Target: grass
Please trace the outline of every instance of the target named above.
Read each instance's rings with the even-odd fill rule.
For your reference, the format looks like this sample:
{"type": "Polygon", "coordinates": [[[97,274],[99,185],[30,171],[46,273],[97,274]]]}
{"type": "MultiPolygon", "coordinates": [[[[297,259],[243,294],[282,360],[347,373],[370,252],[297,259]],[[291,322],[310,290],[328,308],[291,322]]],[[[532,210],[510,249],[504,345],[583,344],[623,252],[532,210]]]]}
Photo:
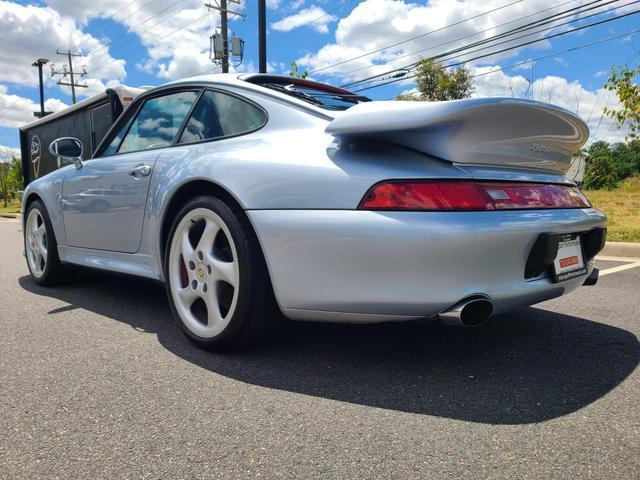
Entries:
{"type": "Polygon", "coordinates": [[[608,226],[607,241],[634,242],[640,242],[640,176],[636,176],[625,180],[617,189],[610,191],[600,190],[586,191],[584,192],[593,206],[604,212],[608,218],[608,226]]]}
{"type": "Polygon", "coordinates": [[[20,213],[21,203],[17,201],[8,202],[7,207],[4,207],[4,201],[0,199],[0,213],[20,213]]]}

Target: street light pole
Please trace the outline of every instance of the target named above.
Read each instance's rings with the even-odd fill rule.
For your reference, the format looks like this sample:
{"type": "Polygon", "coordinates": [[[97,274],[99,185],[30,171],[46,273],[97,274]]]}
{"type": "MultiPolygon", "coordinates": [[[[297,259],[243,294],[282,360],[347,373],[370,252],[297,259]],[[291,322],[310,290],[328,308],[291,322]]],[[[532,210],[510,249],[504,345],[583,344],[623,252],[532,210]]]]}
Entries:
{"type": "Polygon", "coordinates": [[[258,20],[259,42],[259,73],[267,73],[267,69],[266,36],[266,0],[258,0],[258,20]]]}
{"type": "Polygon", "coordinates": [[[31,65],[37,67],[39,72],[39,82],[40,104],[40,118],[45,116],[44,98],[43,79],[43,67],[49,60],[44,58],[40,58],[31,65]]]}

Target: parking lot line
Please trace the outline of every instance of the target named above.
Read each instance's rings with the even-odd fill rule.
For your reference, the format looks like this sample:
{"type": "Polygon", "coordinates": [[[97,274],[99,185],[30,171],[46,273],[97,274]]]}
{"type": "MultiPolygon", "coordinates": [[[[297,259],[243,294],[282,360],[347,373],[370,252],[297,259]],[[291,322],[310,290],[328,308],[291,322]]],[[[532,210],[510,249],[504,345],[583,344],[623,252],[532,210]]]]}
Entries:
{"type": "Polygon", "coordinates": [[[614,256],[602,255],[598,255],[595,260],[620,262],[631,263],[640,262],[640,258],[634,257],[622,257],[614,256]]]}
{"type": "Polygon", "coordinates": [[[627,270],[635,268],[640,267],[640,261],[635,261],[637,262],[630,263],[610,268],[599,272],[599,275],[602,276],[627,270]]]}

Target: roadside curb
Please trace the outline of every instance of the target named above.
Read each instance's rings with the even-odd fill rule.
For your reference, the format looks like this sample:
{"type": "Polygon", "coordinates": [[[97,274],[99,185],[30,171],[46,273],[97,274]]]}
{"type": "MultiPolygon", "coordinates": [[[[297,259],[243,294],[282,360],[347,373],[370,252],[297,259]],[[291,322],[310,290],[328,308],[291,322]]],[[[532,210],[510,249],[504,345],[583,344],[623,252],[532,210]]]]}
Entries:
{"type": "Polygon", "coordinates": [[[620,257],[631,257],[640,258],[640,243],[616,242],[606,242],[605,246],[599,254],[602,255],[620,257]]]}
{"type": "Polygon", "coordinates": [[[4,213],[0,213],[0,217],[5,218],[14,218],[12,219],[18,218],[20,214],[4,213]]]}

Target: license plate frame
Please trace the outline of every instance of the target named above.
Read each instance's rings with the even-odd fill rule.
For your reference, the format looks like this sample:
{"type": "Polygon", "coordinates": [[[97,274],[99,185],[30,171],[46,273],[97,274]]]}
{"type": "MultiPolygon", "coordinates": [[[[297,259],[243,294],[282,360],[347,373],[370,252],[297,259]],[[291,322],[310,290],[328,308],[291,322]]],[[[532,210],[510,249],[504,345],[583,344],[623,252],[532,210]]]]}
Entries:
{"type": "Polygon", "coordinates": [[[553,278],[555,282],[562,282],[587,274],[587,266],[585,260],[582,237],[580,233],[573,233],[571,234],[563,234],[558,236],[558,250],[553,263],[553,278]]]}

